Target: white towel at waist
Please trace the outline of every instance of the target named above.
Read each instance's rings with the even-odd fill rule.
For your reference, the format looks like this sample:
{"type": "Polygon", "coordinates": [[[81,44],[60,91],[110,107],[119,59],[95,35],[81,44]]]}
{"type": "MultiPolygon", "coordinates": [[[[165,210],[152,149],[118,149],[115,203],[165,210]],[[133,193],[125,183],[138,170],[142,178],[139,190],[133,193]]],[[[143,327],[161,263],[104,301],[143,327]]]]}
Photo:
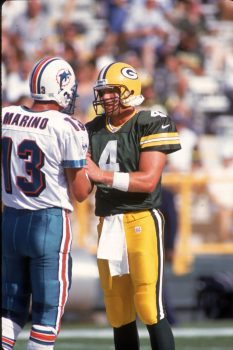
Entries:
{"type": "Polygon", "coordinates": [[[118,214],[116,215],[108,216],[104,218],[102,230],[99,242],[97,253],[97,259],[105,259],[109,261],[109,267],[111,276],[115,276],[119,275],[128,274],[129,270],[128,260],[127,247],[125,234],[123,222],[123,214],[118,214]]]}

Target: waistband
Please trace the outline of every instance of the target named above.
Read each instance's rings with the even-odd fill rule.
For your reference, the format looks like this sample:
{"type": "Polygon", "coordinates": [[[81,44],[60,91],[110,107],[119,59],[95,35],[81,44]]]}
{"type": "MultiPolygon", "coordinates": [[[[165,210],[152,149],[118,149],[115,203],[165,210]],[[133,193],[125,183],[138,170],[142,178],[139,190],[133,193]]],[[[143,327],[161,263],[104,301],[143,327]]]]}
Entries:
{"type": "Polygon", "coordinates": [[[35,210],[23,209],[17,209],[12,207],[4,206],[3,210],[4,210],[5,213],[15,213],[15,215],[17,215],[33,214],[33,213],[38,214],[42,213],[44,214],[46,213],[56,215],[61,215],[62,211],[64,211],[69,214],[69,210],[60,208],[58,207],[52,207],[35,210]]]}
{"type": "MultiPolygon", "coordinates": [[[[128,222],[136,220],[141,219],[148,216],[152,216],[152,213],[153,211],[158,213],[160,216],[162,215],[159,209],[154,208],[152,209],[148,209],[137,211],[131,211],[122,213],[123,215],[124,221],[125,219],[127,223],[128,222]]],[[[100,222],[103,222],[105,217],[99,217],[100,222]]],[[[113,214],[115,215],[111,215],[109,216],[120,215],[118,214],[113,214]]]]}

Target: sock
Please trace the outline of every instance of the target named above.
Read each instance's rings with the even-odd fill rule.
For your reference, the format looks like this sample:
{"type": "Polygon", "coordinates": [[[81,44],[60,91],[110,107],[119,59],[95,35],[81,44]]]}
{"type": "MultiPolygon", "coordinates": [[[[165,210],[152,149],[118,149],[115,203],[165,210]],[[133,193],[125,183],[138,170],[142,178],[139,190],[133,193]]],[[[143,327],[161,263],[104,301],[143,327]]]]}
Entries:
{"type": "Polygon", "coordinates": [[[13,347],[19,334],[22,329],[20,326],[8,318],[2,317],[2,349],[5,350],[9,350],[13,349],[13,347]]]}
{"type": "Polygon", "coordinates": [[[33,325],[31,329],[30,337],[28,343],[27,350],[53,350],[54,348],[54,344],[56,339],[57,333],[54,327],[49,326],[33,325]]]}
{"type": "Polygon", "coordinates": [[[139,350],[140,346],[139,342],[139,338],[137,328],[136,321],[134,321],[130,323],[125,325],[118,328],[113,328],[114,336],[114,338],[115,350],[139,350]]]}
{"type": "Polygon", "coordinates": [[[156,324],[151,325],[147,325],[147,328],[149,332],[152,350],[175,350],[175,344],[173,334],[170,326],[166,318],[164,318],[156,324]]]}

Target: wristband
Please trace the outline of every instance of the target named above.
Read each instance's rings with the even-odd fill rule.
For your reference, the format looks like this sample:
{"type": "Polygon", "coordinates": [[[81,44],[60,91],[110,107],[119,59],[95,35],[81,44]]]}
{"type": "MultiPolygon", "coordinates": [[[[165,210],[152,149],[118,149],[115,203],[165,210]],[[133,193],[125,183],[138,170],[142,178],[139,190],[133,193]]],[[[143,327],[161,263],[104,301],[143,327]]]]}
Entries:
{"type": "Polygon", "coordinates": [[[129,187],[129,173],[118,172],[114,172],[113,179],[112,188],[118,189],[118,190],[122,191],[127,192],[129,187]]]}

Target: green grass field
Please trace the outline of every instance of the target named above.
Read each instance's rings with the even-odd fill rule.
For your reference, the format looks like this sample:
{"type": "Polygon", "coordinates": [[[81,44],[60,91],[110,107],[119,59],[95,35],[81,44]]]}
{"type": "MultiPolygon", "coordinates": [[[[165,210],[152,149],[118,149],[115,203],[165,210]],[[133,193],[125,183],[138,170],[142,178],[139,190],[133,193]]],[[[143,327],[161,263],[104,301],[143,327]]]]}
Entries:
{"type": "MultiPolygon", "coordinates": [[[[175,336],[176,350],[233,350],[233,324],[232,319],[228,321],[194,322],[173,328],[175,336]]],[[[114,350],[111,329],[91,325],[69,324],[65,323],[62,327],[62,330],[55,346],[55,350],[114,350]]],[[[141,328],[141,324],[140,327],[141,350],[151,350],[145,328],[141,328]]],[[[28,331],[28,326],[27,329],[20,337],[24,339],[18,339],[15,350],[26,350],[26,339],[28,331]]]]}

